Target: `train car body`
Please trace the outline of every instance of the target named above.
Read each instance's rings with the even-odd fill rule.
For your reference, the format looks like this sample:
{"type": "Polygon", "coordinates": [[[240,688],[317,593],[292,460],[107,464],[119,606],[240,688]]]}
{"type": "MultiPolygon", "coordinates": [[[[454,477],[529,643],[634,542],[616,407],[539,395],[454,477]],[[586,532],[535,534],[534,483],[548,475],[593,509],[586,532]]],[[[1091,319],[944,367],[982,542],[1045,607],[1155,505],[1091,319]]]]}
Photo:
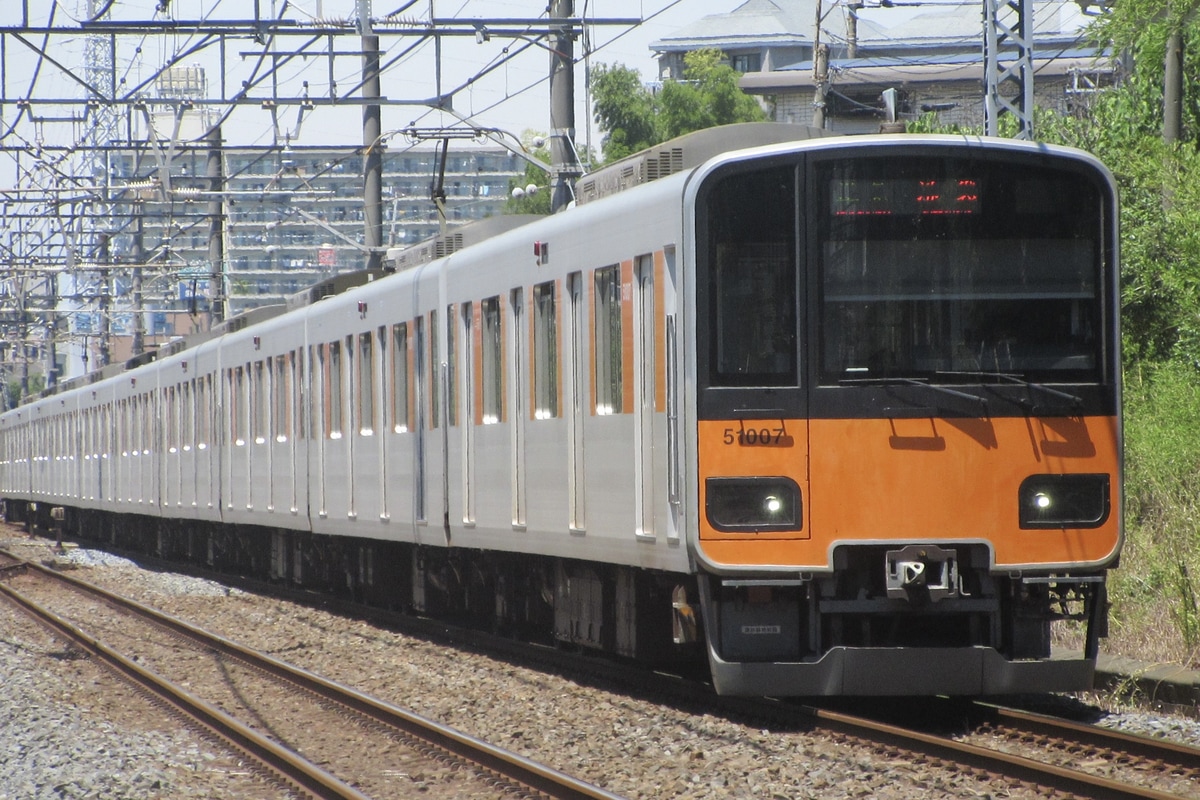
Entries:
{"type": "Polygon", "coordinates": [[[498,626],[546,629],[557,640],[655,659],[704,648],[718,691],[738,695],[990,694],[1089,687],[1106,616],[1104,577],[1118,559],[1122,538],[1116,199],[1112,177],[1095,159],[1077,151],[1009,141],[929,136],[825,137],[769,125],[697,134],[584,179],[579,206],[544,220],[494,220],[423,248],[394,254],[395,273],[232,325],[196,345],[175,343],[150,363],[79,381],[0,417],[0,488],[14,517],[61,505],[78,527],[108,518],[114,541],[133,528],[157,551],[250,568],[296,584],[323,583],[379,602],[488,617],[498,626]],[[1066,617],[1087,623],[1085,653],[1071,657],[1051,652],[1050,623],[1066,617]],[[739,149],[763,136],[779,143],[739,149]]]}

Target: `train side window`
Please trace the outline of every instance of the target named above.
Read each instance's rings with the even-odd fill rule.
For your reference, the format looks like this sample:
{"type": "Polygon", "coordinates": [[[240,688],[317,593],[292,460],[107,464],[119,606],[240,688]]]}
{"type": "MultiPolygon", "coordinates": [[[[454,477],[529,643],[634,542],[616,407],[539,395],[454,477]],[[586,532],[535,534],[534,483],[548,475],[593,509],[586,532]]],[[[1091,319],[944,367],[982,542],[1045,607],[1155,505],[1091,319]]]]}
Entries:
{"type": "Polygon", "coordinates": [[[403,433],[409,431],[409,374],[408,327],[406,323],[399,323],[392,326],[392,423],[394,432],[403,433]]]}
{"type": "Polygon", "coordinates": [[[371,333],[361,333],[359,337],[358,380],[358,422],[360,435],[365,436],[373,435],[375,427],[375,372],[376,368],[374,356],[373,339],[371,333]]]}
{"type": "Polygon", "coordinates": [[[557,314],[555,291],[555,283],[553,281],[535,285],[534,290],[534,343],[533,357],[534,387],[534,419],[549,419],[559,416],[557,314]]]}
{"type": "Polygon", "coordinates": [[[503,422],[503,346],[500,298],[497,296],[482,300],[481,307],[482,341],[482,423],[486,425],[503,422]]]}
{"type": "Polygon", "coordinates": [[[595,414],[600,415],[620,414],[623,410],[623,385],[622,354],[623,350],[620,265],[595,270],[595,292],[594,329],[595,351],[595,414]]]}

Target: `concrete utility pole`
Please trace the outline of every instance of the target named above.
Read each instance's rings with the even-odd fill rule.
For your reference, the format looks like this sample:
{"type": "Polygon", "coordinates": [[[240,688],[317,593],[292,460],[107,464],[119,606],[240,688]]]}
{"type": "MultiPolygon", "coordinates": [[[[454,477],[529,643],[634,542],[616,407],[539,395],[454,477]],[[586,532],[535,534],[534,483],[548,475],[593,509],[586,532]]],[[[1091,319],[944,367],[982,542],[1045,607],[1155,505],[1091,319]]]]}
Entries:
{"type": "Polygon", "coordinates": [[[370,14],[370,0],[358,0],[360,32],[362,36],[363,68],[362,73],[363,78],[362,95],[365,102],[363,108],[364,174],[364,246],[368,249],[366,269],[381,269],[383,262],[383,230],[382,195],[383,151],[380,97],[381,93],[380,68],[380,38],[371,31],[370,14]]]}
{"type": "Polygon", "coordinates": [[[209,226],[208,247],[212,285],[211,290],[210,327],[223,322],[225,317],[224,266],[224,202],[223,198],[224,182],[221,126],[216,125],[208,133],[209,148],[207,153],[206,174],[209,184],[210,198],[208,205],[209,226]]]}
{"type": "Polygon", "coordinates": [[[575,147],[573,36],[571,28],[566,22],[574,13],[574,0],[553,0],[550,9],[550,20],[564,20],[561,28],[552,34],[549,84],[552,136],[550,141],[552,165],[551,210],[556,213],[566,207],[574,198],[573,183],[582,173],[575,147]]]}

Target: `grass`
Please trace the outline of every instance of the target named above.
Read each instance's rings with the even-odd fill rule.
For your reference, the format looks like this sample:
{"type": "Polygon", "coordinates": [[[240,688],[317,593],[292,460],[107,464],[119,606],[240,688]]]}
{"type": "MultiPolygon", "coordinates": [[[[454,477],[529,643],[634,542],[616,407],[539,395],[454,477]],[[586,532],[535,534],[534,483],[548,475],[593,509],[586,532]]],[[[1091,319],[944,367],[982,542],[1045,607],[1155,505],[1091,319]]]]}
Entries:
{"type": "Polygon", "coordinates": [[[1125,375],[1125,505],[1126,537],[1120,567],[1109,574],[1110,637],[1101,644],[1104,652],[1152,662],[1167,662],[1200,669],[1200,479],[1200,365],[1171,364],[1138,370],[1125,375]]]}

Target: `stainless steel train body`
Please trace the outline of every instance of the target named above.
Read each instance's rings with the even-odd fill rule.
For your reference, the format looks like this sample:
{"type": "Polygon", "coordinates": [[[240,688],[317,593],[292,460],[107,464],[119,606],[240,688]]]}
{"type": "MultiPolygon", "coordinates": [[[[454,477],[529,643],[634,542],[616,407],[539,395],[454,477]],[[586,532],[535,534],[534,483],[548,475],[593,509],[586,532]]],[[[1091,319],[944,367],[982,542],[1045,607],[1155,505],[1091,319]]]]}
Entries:
{"type": "Polygon", "coordinates": [[[470,230],[395,256],[396,271],[339,292],[232,320],[201,342],[175,342],[146,363],[86,376],[0,417],[0,489],[13,517],[62,506],[78,528],[105,518],[115,542],[132,529],[156,549],[310,584],[318,571],[333,585],[393,604],[445,608],[551,630],[557,639],[655,659],[704,645],[719,690],[747,694],[973,694],[1086,687],[1105,619],[1104,578],[1121,545],[1115,189],[1108,171],[1083,153],[1031,144],[946,137],[814,138],[737,151],[755,136],[734,128],[675,143],[593,177],[578,206],[548,219],[483,224],[498,231],[472,244],[470,230]],[[1075,659],[1050,655],[1049,623],[1063,615],[1086,621],[1088,653],[1075,659]]]}

